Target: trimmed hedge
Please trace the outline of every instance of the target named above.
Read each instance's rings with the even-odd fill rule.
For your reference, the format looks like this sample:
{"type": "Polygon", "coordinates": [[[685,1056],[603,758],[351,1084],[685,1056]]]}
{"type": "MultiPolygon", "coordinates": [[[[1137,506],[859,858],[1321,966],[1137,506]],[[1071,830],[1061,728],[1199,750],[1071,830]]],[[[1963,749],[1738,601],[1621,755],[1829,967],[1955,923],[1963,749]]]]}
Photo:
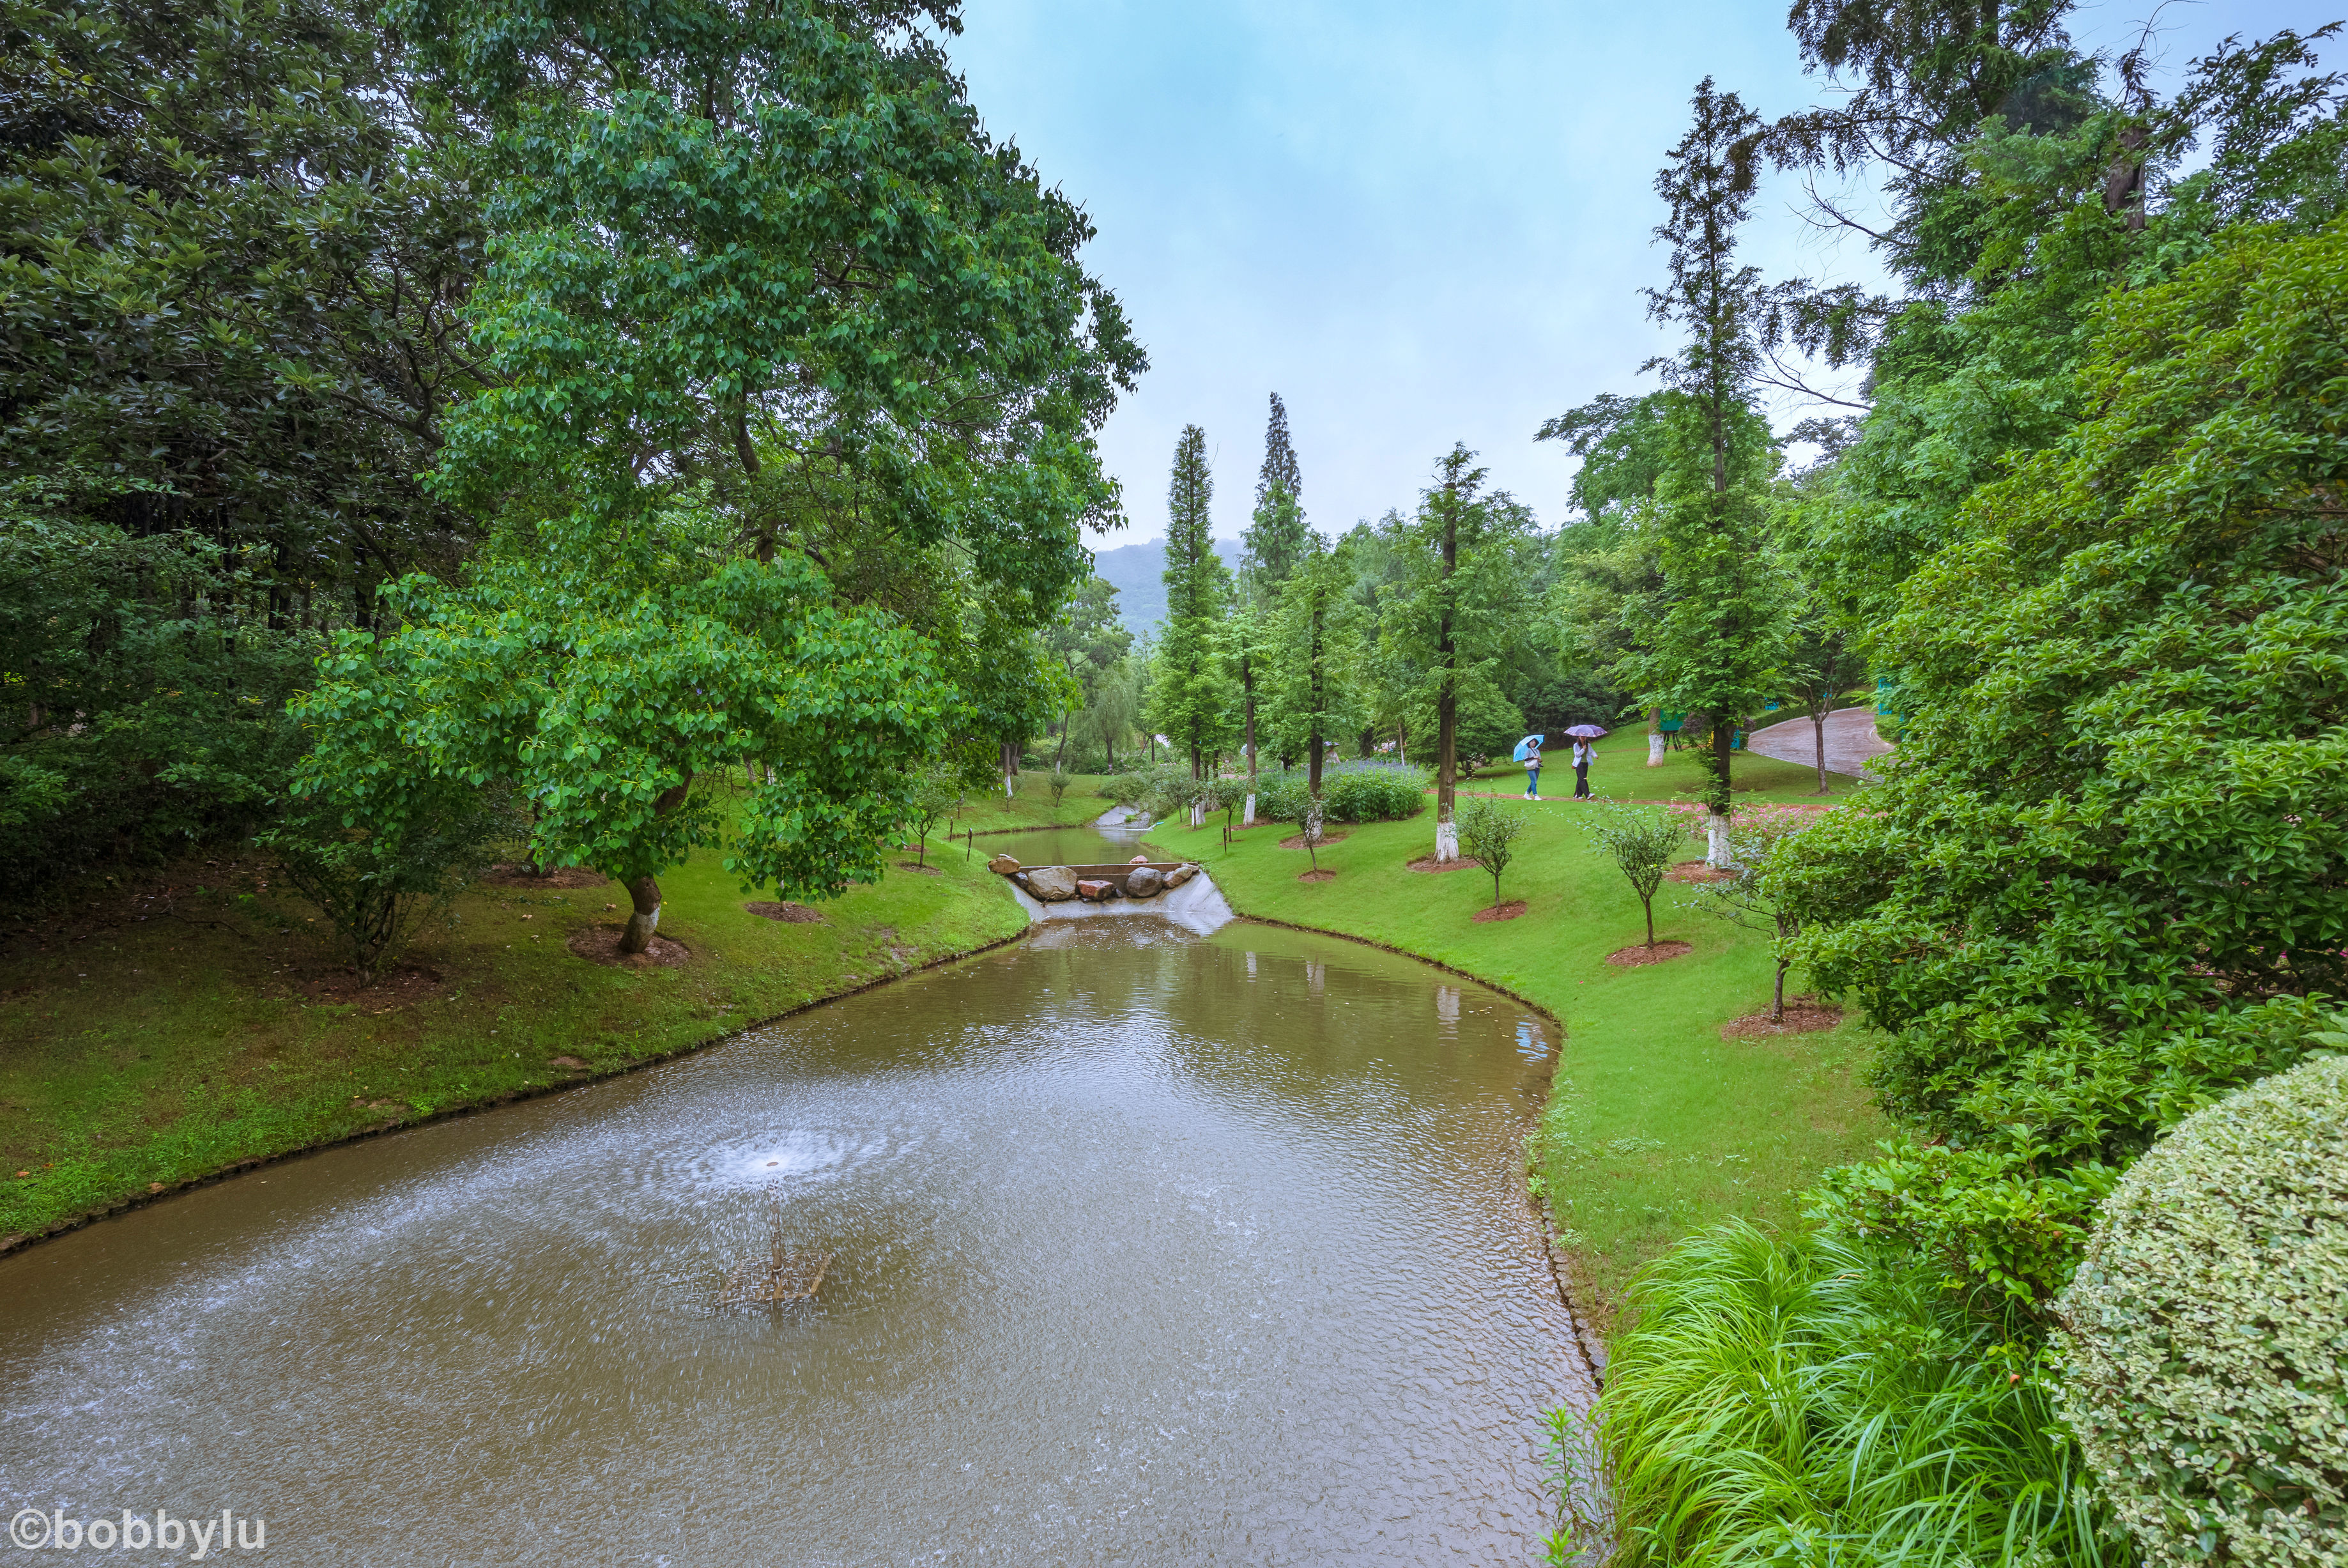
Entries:
{"type": "Polygon", "coordinates": [[[2082,1265],[2056,1307],[2066,1330],[2055,1342],[2069,1374],[2060,1402],[2116,1511],[2154,1568],[2211,1563],[2339,1568],[2348,1556],[2348,1057],[2322,1056],[2265,1079],[2183,1120],[2134,1165],[2106,1203],[2082,1265]]]}

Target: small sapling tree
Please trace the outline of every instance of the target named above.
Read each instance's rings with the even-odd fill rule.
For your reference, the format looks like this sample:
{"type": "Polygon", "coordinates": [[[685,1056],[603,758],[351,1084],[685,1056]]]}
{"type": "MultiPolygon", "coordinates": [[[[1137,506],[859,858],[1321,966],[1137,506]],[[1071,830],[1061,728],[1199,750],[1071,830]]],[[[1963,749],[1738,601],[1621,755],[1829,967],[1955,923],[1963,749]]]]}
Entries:
{"type": "Polygon", "coordinates": [[[962,784],[953,776],[935,771],[925,771],[917,777],[907,800],[907,820],[916,834],[917,863],[925,865],[926,837],[942,820],[947,820],[956,811],[964,795],[962,784]]]}
{"type": "Polygon", "coordinates": [[[1502,875],[1514,857],[1513,843],[1525,826],[1522,815],[1488,799],[1471,799],[1459,815],[1462,854],[1482,865],[1493,878],[1495,892],[1494,910],[1499,909],[1502,875]]]}
{"type": "Polygon", "coordinates": [[[1324,839],[1325,819],[1325,806],[1321,797],[1303,791],[1299,798],[1303,808],[1298,817],[1301,840],[1308,851],[1312,872],[1317,875],[1317,847],[1324,839]]]}
{"type": "Polygon", "coordinates": [[[1652,901],[1673,856],[1689,836],[1684,820],[1668,811],[1609,800],[1580,820],[1592,840],[1592,852],[1612,856],[1643,903],[1646,926],[1646,946],[1655,946],[1652,901]]]}
{"type": "Polygon", "coordinates": [[[1055,810],[1056,814],[1071,782],[1070,776],[1056,764],[1045,780],[1055,810]]]}
{"type": "Polygon", "coordinates": [[[1798,923],[1782,884],[1784,880],[1772,872],[1787,842],[1815,824],[1815,819],[1807,812],[1784,811],[1740,818],[1730,829],[1731,877],[1697,887],[1696,907],[1709,915],[1772,935],[1776,964],[1771,1022],[1783,1023],[1786,976],[1792,961],[1788,944],[1798,930],[1798,923]]]}

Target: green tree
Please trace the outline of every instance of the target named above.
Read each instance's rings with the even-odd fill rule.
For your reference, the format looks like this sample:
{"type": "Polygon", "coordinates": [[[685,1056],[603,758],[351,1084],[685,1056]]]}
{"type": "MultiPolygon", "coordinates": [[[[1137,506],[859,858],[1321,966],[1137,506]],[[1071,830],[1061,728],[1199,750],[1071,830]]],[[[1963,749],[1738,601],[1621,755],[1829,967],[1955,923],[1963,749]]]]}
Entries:
{"type": "Polygon", "coordinates": [[[1473,467],[1474,455],[1458,444],[1437,463],[1436,478],[1412,519],[1392,518],[1389,530],[1399,579],[1382,603],[1381,650],[1390,671],[1415,671],[1415,695],[1433,707],[1437,798],[1437,859],[1458,859],[1457,828],[1453,815],[1458,760],[1457,718],[1464,685],[1479,671],[1488,675],[1500,652],[1520,637],[1528,580],[1525,553],[1535,531],[1529,511],[1505,492],[1484,493],[1485,470],[1473,467]]]}
{"type": "Polygon", "coordinates": [[[1871,1071],[1885,1108],[1909,1128],[1953,1150],[1940,1172],[1861,1167],[1841,1188],[1855,1216],[1960,1261],[1955,1279],[2033,1305],[2066,1274],[2107,1172],[2195,1106],[2297,1059],[2327,998],[2347,987],[2348,902],[2340,890],[2348,717],[2341,712],[2337,490],[2348,449],[2335,417],[2336,322],[2348,304],[2348,219],[2312,234],[2246,229],[2168,284],[2112,295],[2078,396],[2099,415],[1979,494],[1966,511],[1972,539],[1941,552],[1909,585],[1881,645],[1907,678],[1906,739],[1864,817],[1833,816],[1797,843],[1790,882],[1805,925],[1794,950],[1825,986],[1857,995],[1888,1037],[1871,1071]]]}
{"type": "Polygon", "coordinates": [[[1704,713],[1712,722],[1704,799],[1709,819],[1707,863],[1727,861],[1733,738],[1737,723],[1776,694],[1788,593],[1768,547],[1775,444],[1751,440],[1748,397],[1759,355],[1756,331],[1763,296],[1756,269],[1735,265],[1735,233],[1749,211],[1760,123],[1733,94],[1718,94],[1706,77],[1693,98],[1694,121],[1655,181],[1671,211],[1655,234],[1672,246],[1667,285],[1649,292],[1651,315],[1686,325],[1690,337],[1676,359],[1656,362],[1680,397],[1667,416],[1668,456],[1657,480],[1658,562],[1667,591],[1651,651],[1629,665],[1635,683],[1663,708],[1704,713]]]}
{"type": "Polygon", "coordinates": [[[1238,604],[1221,626],[1221,658],[1231,683],[1235,686],[1241,727],[1241,743],[1248,774],[1243,798],[1242,825],[1252,826],[1255,820],[1256,780],[1258,776],[1260,710],[1267,694],[1272,664],[1272,618],[1251,595],[1238,604]]]}
{"type": "Polygon", "coordinates": [[[1252,521],[1243,535],[1242,577],[1252,596],[1274,598],[1309,546],[1310,531],[1301,503],[1301,474],[1289,433],[1285,407],[1276,392],[1270,397],[1265,453],[1257,483],[1252,521]]]}
{"type": "Polygon", "coordinates": [[[908,14],[785,3],[753,15],[690,0],[619,10],[527,0],[489,13],[444,0],[413,0],[396,14],[440,92],[483,125],[496,249],[469,306],[489,383],[449,414],[435,490],[499,520],[500,546],[460,592],[409,591],[410,624],[376,646],[345,640],[312,707],[328,774],[366,767],[366,727],[394,710],[437,769],[520,783],[559,860],[588,859],[631,883],[630,949],[648,944],[659,920],[658,872],[722,831],[692,782],[726,759],[770,764],[744,811],[728,864],[748,880],[825,896],[878,870],[879,847],[904,821],[909,766],[941,752],[1015,748],[1048,719],[1057,666],[1038,635],[1085,569],[1081,528],[1114,521],[1116,488],[1099,470],[1091,434],[1141,364],[1115,304],[1075,260],[1090,230],[1079,211],[983,131],[941,53],[908,14]],[[860,562],[885,584],[889,554],[933,573],[915,604],[938,635],[916,634],[901,607],[839,602],[860,562]]]}
{"type": "Polygon", "coordinates": [[[650,528],[621,539],[589,540],[565,559],[528,552],[486,560],[463,588],[412,578],[386,591],[406,624],[388,638],[345,631],[294,711],[316,739],[301,775],[303,789],[345,801],[363,826],[400,809],[390,782],[422,758],[435,776],[484,783],[509,779],[536,809],[535,830],[550,864],[591,863],[629,887],[633,906],[623,950],[641,953],[655,935],[662,908],[658,876],[696,847],[727,844],[727,866],[751,885],[777,884],[786,896],[829,897],[881,872],[881,848],[911,815],[910,761],[937,751],[953,693],[936,679],[922,641],[876,611],[836,606],[824,577],[793,551],[765,563],[739,555],[712,573],[673,529],[650,528]],[[738,822],[726,824],[693,784],[747,757],[762,765],[738,822]]]}
{"type": "Polygon", "coordinates": [[[1612,857],[1641,900],[1645,919],[1647,947],[1655,946],[1652,901],[1673,858],[1689,836],[1682,820],[1668,810],[1606,801],[1579,818],[1594,851],[1612,857]]]}
{"type": "Polygon", "coordinates": [[[1208,760],[1229,729],[1228,696],[1217,655],[1218,627],[1231,599],[1230,573],[1213,547],[1211,508],[1212,484],[1202,428],[1188,425],[1178,440],[1169,483],[1165,576],[1168,607],[1164,634],[1154,659],[1155,672],[1148,711],[1148,722],[1188,753],[1193,779],[1203,777],[1208,760]]]}
{"type": "Polygon", "coordinates": [[[1103,681],[1132,648],[1133,635],[1117,622],[1115,587],[1097,575],[1081,584],[1053,624],[1047,641],[1076,687],[1070,707],[1060,719],[1060,742],[1055,759],[1056,769],[1065,762],[1071,723],[1076,713],[1096,704],[1103,681]]]}
{"type": "Polygon", "coordinates": [[[1526,825],[1521,812],[1483,799],[1470,801],[1461,817],[1461,843],[1466,857],[1479,863],[1493,877],[1496,912],[1499,909],[1502,875],[1516,855],[1512,845],[1526,825]]]}
{"type": "Polygon", "coordinates": [[[1330,739],[1351,732],[1360,716],[1350,676],[1362,638],[1358,613],[1350,601],[1351,564],[1319,535],[1313,535],[1290,577],[1268,635],[1268,723],[1283,743],[1306,758],[1307,793],[1319,799],[1325,753],[1330,739]]]}

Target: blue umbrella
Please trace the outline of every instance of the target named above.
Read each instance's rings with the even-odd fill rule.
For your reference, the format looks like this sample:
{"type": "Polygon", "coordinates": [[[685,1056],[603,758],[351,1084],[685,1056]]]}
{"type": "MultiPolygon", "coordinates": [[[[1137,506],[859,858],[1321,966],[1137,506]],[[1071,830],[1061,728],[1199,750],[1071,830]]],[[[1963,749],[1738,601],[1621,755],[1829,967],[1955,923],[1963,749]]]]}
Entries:
{"type": "Polygon", "coordinates": [[[1526,737],[1516,745],[1512,754],[1512,759],[1521,763],[1526,760],[1533,746],[1537,743],[1545,744],[1545,734],[1533,734],[1526,737]]]}

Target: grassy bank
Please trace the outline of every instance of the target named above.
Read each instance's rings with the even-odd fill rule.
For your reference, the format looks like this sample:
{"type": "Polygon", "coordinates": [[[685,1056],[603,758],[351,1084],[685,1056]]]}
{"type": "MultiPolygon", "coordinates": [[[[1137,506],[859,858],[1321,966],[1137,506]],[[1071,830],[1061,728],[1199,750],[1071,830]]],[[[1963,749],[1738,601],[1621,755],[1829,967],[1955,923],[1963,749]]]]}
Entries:
{"type": "Polygon", "coordinates": [[[929,874],[902,868],[821,908],[821,923],[783,923],[754,915],[713,852],[664,877],[663,932],[691,954],[677,967],[616,968],[573,956],[564,940],[579,928],[619,921],[617,887],[479,886],[458,901],[453,927],[430,933],[407,953],[405,972],[354,993],[317,939],[305,907],[257,884],[266,872],[252,863],[195,862],[172,880],[106,894],[70,911],[60,923],[16,933],[0,955],[0,1237],[13,1241],[246,1162],[614,1071],[698,1047],[755,1021],[1018,934],[1026,917],[982,864],[934,854],[929,874]]]}
{"type": "MultiPolygon", "coordinates": [[[[1594,794],[1646,800],[1693,800],[1698,798],[1706,778],[1703,754],[1690,747],[1667,752],[1662,764],[1649,768],[1647,737],[1643,729],[1625,729],[1609,735],[1597,743],[1590,780],[1594,794]]],[[[1733,758],[1732,788],[1738,799],[1772,803],[1816,803],[1844,799],[1865,787],[1856,779],[1829,772],[1829,795],[1818,795],[1816,768],[1739,751],[1733,758]]],[[[1541,782],[1543,796],[1572,796],[1574,782],[1570,739],[1547,746],[1541,782]]],[[[1523,767],[1505,762],[1488,768],[1462,788],[1472,789],[1505,789],[1522,793],[1523,767]]]]}
{"type": "MultiPolygon", "coordinates": [[[[950,826],[953,834],[1027,830],[1089,822],[1113,804],[1097,797],[1097,790],[1105,775],[1069,775],[1069,783],[1060,800],[1055,803],[1047,782],[1048,774],[1030,771],[1019,776],[1016,796],[1005,799],[998,785],[992,790],[973,789],[950,826]]],[[[932,837],[932,844],[942,841],[947,830],[943,823],[932,837]]]]}
{"type": "Polygon", "coordinates": [[[1292,826],[1258,826],[1222,850],[1219,824],[1199,832],[1169,824],[1149,835],[1166,852],[1203,861],[1240,913],[1369,940],[1433,960],[1506,987],[1560,1019],[1568,1032],[1547,1118],[1543,1177],[1560,1227],[1594,1306],[1609,1316],[1632,1271],[1694,1228],[1735,1214],[1768,1223],[1791,1218],[1795,1194],[1823,1168],[1861,1154],[1884,1130],[1855,1073],[1864,1041],[1856,1024],[1817,1034],[1724,1038],[1720,1026],[1767,1006],[1771,965],[1763,938],[1680,907],[1685,892],[1671,882],[1657,898],[1658,937],[1691,943],[1689,955],[1641,967],[1612,967],[1607,954],[1644,939],[1638,901],[1612,862],[1591,853],[1569,800],[1525,806],[1529,821],[1502,891],[1528,906],[1519,919],[1478,923],[1473,916],[1493,902],[1492,880],[1479,869],[1435,874],[1408,871],[1406,861],[1432,853],[1432,810],[1406,821],[1352,827],[1319,854],[1333,879],[1304,882],[1305,852],[1278,847],[1292,826]]]}

